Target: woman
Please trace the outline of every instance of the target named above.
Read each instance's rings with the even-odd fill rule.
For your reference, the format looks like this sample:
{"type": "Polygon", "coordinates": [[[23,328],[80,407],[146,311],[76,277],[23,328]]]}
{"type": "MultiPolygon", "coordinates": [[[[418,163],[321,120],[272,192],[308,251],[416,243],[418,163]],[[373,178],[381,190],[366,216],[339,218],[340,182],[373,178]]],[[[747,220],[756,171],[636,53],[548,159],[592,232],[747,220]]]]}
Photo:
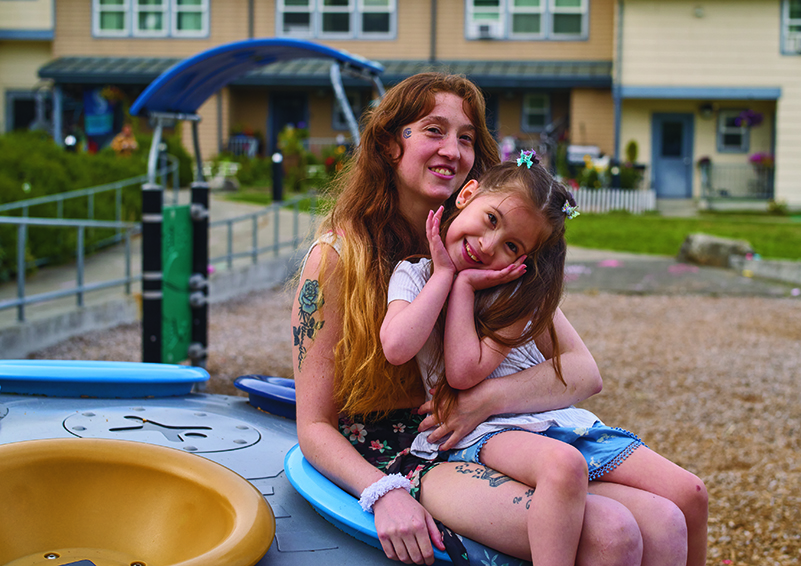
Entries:
{"type": "MultiPolygon", "coordinates": [[[[527,524],[537,520],[535,509],[527,509],[528,488],[484,467],[454,463],[420,464],[405,453],[415,433],[436,424],[415,412],[424,398],[415,362],[394,368],[385,359],[377,336],[386,309],[387,281],[397,261],[426,251],[425,223],[429,210],[435,210],[464,184],[498,161],[497,148],[485,124],[483,95],[463,77],[426,73],[410,77],[390,90],[367,119],[358,152],[339,181],[340,194],[301,272],[297,308],[292,312],[299,443],[306,458],[327,477],[371,507],[382,546],[388,558],[420,564],[433,562],[433,546],[445,548],[434,518],[463,535],[523,559],[528,556],[527,524]],[[385,483],[386,472],[401,472],[415,481],[406,490],[385,483]]],[[[597,484],[588,497],[576,564],[608,565],[685,564],[687,552],[686,526],[681,511],[667,500],[634,489],[597,484]]],[[[540,363],[540,368],[487,382],[461,394],[450,418],[435,429],[433,441],[451,432],[451,443],[494,413],[550,410],[582,401],[600,390],[602,382],[593,358],[560,310],[555,321],[566,388],[555,378],[552,363],[540,363]]]]}

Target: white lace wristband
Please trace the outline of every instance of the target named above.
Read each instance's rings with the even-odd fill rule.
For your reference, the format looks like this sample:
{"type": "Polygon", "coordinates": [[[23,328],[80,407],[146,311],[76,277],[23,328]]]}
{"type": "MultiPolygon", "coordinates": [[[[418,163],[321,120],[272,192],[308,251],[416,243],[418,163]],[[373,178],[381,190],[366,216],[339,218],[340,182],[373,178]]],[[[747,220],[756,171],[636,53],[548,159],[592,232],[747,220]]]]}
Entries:
{"type": "Polygon", "coordinates": [[[400,488],[403,488],[410,493],[412,485],[409,479],[400,474],[396,473],[385,476],[366,488],[362,493],[359,502],[360,505],[365,512],[373,513],[372,509],[377,500],[389,491],[400,488]]]}

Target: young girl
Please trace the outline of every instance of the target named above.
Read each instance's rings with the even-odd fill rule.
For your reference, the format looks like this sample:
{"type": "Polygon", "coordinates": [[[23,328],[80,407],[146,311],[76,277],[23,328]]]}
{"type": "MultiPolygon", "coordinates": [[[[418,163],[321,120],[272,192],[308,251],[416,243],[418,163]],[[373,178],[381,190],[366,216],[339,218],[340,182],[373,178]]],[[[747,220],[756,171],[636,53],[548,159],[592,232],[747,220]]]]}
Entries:
{"type": "MultiPolygon", "coordinates": [[[[438,420],[446,420],[457,390],[468,389],[485,379],[509,375],[536,364],[553,363],[556,375],[563,383],[558,342],[553,323],[561,296],[566,252],[565,221],[578,215],[574,199],[537,161],[534,152],[522,152],[517,162],[506,162],[489,169],[478,181],[470,180],[458,194],[455,211],[445,220],[440,236],[441,209],[430,212],[426,226],[432,259],[400,262],[390,280],[387,312],[379,335],[389,363],[400,364],[416,358],[428,390],[434,390],[434,406],[440,408],[438,420]],[[540,349],[554,352],[548,362],[540,349]]],[[[582,523],[588,481],[602,479],[670,497],[675,493],[659,484],[688,473],[648,450],[633,433],[603,425],[591,412],[572,407],[542,413],[497,415],[477,427],[443,455],[450,460],[483,464],[534,488],[529,504],[538,508],[540,520],[528,526],[529,543],[534,565],[574,565],[582,523]],[[639,447],[654,457],[627,460],[639,447]]],[[[703,564],[705,559],[706,505],[687,504],[693,497],[675,497],[691,528],[689,564],[703,564]]],[[[427,442],[427,431],[416,437],[411,451],[419,457],[436,458],[439,445],[427,442]]]]}

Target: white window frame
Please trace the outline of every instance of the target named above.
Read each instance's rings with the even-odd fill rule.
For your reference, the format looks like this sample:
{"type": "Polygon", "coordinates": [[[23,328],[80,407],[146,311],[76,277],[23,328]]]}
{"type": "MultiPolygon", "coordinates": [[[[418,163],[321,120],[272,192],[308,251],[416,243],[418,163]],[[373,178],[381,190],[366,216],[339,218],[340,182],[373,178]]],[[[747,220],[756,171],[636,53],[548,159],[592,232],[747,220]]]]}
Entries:
{"type": "Polygon", "coordinates": [[[133,37],[163,38],[167,36],[170,27],[168,10],[169,4],[169,0],[160,0],[161,4],[160,6],[149,5],[143,6],[139,4],[139,0],[131,0],[132,6],[131,25],[133,29],[133,37]],[[162,30],[143,30],[139,28],[139,17],[142,12],[151,13],[161,13],[162,17],[162,30]]]}
{"type": "Polygon", "coordinates": [[[718,114],[717,134],[716,135],[717,149],[719,153],[748,153],[750,144],[750,132],[748,125],[734,126],[726,126],[727,119],[735,119],[742,113],[743,109],[721,109],[718,114]],[[731,134],[740,134],[741,140],[739,146],[727,145],[724,144],[724,136],[731,134]]]}
{"type": "Polygon", "coordinates": [[[476,17],[476,13],[483,13],[494,12],[493,8],[476,8],[474,0],[465,0],[465,37],[469,40],[494,39],[507,40],[564,40],[575,41],[588,39],[589,29],[589,0],[580,0],[580,5],[576,7],[557,7],[557,0],[540,0],[539,7],[515,6],[515,0],[498,0],[497,12],[499,16],[497,26],[493,26],[493,30],[489,38],[481,36],[478,30],[482,23],[487,23],[476,17]],[[581,15],[581,31],[577,34],[556,33],[553,28],[554,16],[560,14],[576,14],[581,15]],[[541,28],[539,33],[514,33],[513,24],[514,16],[520,14],[540,14],[541,28]]]}
{"type": "Polygon", "coordinates": [[[184,37],[188,38],[205,37],[209,35],[209,23],[210,19],[209,0],[201,0],[200,5],[188,5],[184,6],[180,5],[179,0],[171,0],[172,4],[171,31],[172,37],[184,37]],[[200,30],[182,30],[178,29],[179,17],[181,13],[188,13],[200,12],[202,25],[200,30]]]}
{"type": "Polygon", "coordinates": [[[93,0],[92,11],[93,35],[100,37],[126,37],[130,35],[131,15],[130,4],[131,0],[126,0],[118,6],[114,5],[105,5],[101,4],[101,0],[93,0]],[[108,13],[110,12],[122,12],[124,16],[124,25],[122,30],[104,30],[100,28],[101,17],[103,13],[108,13]]]}
{"type": "Polygon", "coordinates": [[[530,92],[523,95],[521,105],[521,131],[526,132],[541,132],[547,127],[551,120],[551,102],[550,95],[546,93],[536,92],[530,92]],[[527,103],[532,97],[540,97],[545,101],[541,112],[535,113],[543,116],[543,125],[540,127],[530,126],[528,120],[528,116],[534,114],[530,109],[527,103]]]}
{"type": "Polygon", "coordinates": [[[801,0],[782,0],[781,23],[781,28],[782,46],[781,53],[788,55],[801,55],[801,18],[790,18],[790,7],[792,2],[798,2],[801,6],[801,0]],[[797,27],[800,31],[791,31],[790,27],[797,27]]]}
{"type": "Polygon", "coordinates": [[[325,0],[309,0],[306,7],[286,6],[286,0],[277,0],[276,5],[276,24],[275,33],[277,37],[290,37],[312,39],[354,39],[387,40],[396,38],[397,20],[397,0],[386,0],[386,6],[368,6],[366,0],[348,0],[348,6],[325,6],[325,0]],[[389,28],[387,32],[364,32],[362,15],[367,13],[387,13],[389,17],[389,28]],[[323,30],[324,17],[325,13],[347,13],[349,18],[349,30],[345,32],[332,32],[323,30]],[[288,13],[309,13],[309,30],[284,31],[284,16],[288,13]]]}
{"type": "Polygon", "coordinates": [[[208,37],[210,32],[210,0],[202,0],[200,5],[183,6],[179,5],[178,0],[162,0],[161,6],[140,6],[137,0],[125,0],[119,5],[102,5],[100,0],[92,0],[92,25],[94,37],[109,38],[154,38],[158,39],[169,38],[189,38],[208,37]],[[140,12],[159,12],[163,14],[163,29],[154,31],[148,30],[140,30],[138,20],[140,12]],[[178,29],[178,17],[181,12],[202,12],[202,29],[186,31],[178,29]],[[124,30],[102,30],[100,24],[102,13],[117,12],[124,14],[124,30]]]}

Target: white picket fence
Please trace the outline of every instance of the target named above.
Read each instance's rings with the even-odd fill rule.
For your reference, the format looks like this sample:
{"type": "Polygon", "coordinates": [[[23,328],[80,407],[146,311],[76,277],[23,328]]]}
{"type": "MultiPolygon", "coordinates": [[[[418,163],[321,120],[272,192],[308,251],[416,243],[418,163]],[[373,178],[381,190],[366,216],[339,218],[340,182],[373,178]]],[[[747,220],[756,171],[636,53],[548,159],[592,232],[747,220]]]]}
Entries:
{"type": "Polygon", "coordinates": [[[637,214],[656,209],[656,192],[652,189],[623,190],[619,189],[593,189],[579,188],[572,191],[581,212],[605,213],[614,210],[626,210],[632,213],[637,214]]]}

